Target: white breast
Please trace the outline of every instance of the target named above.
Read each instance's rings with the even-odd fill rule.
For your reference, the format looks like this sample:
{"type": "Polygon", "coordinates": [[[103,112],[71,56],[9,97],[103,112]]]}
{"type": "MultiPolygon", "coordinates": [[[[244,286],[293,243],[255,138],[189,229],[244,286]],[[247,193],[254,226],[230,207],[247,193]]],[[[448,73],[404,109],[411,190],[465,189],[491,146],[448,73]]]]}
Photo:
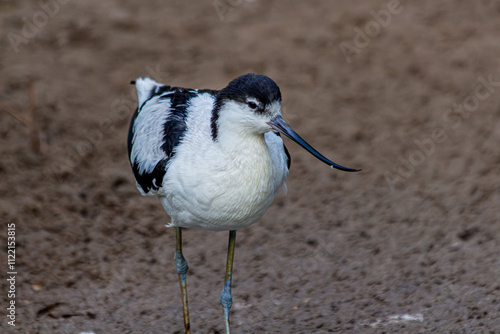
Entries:
{"type": "Polygon", "coordinates": [[[274,133],[267,133],[263,136],[252,135],[244,138],[240,137],[231,139],[232,150],[222,149],[221,143],[216,143],[211,140],[210,124],[211,110],[213,101],[211,97],[202,95],[192,100],[190,113],[187,120],[188,129],[182,143],[177,147],[175,157],[170,164],[163,182],[165,196],[160,198],[162,204],[172,219],[170,226],[216,230],[240,229],[256,222],[265,212],[272,202],[285,180],[288,172],[282,139],[274,133]]]}

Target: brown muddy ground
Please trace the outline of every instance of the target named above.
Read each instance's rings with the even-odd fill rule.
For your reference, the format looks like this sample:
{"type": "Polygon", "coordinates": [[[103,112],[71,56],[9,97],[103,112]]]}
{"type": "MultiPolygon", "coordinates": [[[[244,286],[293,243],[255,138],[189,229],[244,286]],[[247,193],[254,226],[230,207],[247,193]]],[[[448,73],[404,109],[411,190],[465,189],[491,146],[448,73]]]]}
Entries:
{"type": "MultiPolygon", "coordinates": [[[[1,248],[6,249],[8,224],[16,224],[16,327],[8,325],[7,251],[1,253],[0,333],[182,333],[180,293],[173,261],[174,231],[163,226],[170,220],[156,200],[138,195],[127,159],[126,138],[129,120],[137,100],[129,81],[145,75],[169,84],[200,88],[221,88],[239,74],[254,72],[268,75],[282,87],[285,118],[314,146],[338,163],[364,169],[355,175],[330,169],[291,142],[286,142],[293,158],[287,196],[278,198],[260,222],[238,233],[234,275],[232,321],[234,333],[500,333],[500,38],[500,4],[496,1],[371,1],[251,1],[235,0],[199,1],[31,1],[5,0],[0,3],[0,215],[2,223],[1,248]],[[33,87],[37,126],[40,131],[41,154],[32,153],[29,136],[30,81],[33,87]]],[[[222,287],[228,234],[193,230],[185,232],[185,254],[190,266],[188,281],[193,333],[223,333],[223,324],[219,298],[222,287]]]]}

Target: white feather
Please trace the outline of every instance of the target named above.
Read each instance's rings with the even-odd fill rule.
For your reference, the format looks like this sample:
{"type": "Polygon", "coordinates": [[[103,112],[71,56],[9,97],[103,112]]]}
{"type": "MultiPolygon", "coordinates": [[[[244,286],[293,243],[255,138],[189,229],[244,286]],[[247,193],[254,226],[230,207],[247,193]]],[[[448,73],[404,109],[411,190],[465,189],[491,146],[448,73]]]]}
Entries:
{"type": "Polygon", "coordinates": [[[152,79],[147,77],[148,78],[138,78],[135,83],[138,97],[138,104],[140,109],[143,106],[144,102],[148,100],[156,91],[157,88],[163,86],[152,79]]]}
{"type": "Polygon", "coordinates": [[[220,131],[217,143],[212,140],[210,122],[213,99],[209,94],[203,94],[191,100],[187,122],[187,131],[181,144],[177,147],[175,156],[172,160],[163,183],[165,197],[160,197],[160,201],[172,219],[171,226],[217,230],[239,229],[250,225],[260,219],[272,202],[284,182],[288,173],[282,139],[273,133],[259,134],[238,131],[238,124],[219,123],[219,129],[229,125],[232,131],[220,131]]]}
{"type": "Polygon", "coordinates": [[[161,160],[167,158],[166,154],[161,148],[163,141],[163,135],[164,131],[163,127],[169,116],[170,99],[166,99],[159,101],[156,97],[149,106],[142,109],[135,120],[133,144],[131,152],[131,161],[137,161],[139,166],[139,173],[151,173],[154,169],[157,163],[161,160]]]}

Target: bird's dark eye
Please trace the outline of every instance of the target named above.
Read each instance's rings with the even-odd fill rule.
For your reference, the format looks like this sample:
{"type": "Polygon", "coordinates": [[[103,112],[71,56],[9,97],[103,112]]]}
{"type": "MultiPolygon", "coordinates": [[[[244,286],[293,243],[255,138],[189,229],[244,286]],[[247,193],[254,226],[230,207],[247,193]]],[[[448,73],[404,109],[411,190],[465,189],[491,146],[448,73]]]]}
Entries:
{"type": "Polygon", "coordinates": [[[248,105],[251,109],[255,109],[257,108],[257,104],[254,102],[249,102],[247,103],[248,105]]]}

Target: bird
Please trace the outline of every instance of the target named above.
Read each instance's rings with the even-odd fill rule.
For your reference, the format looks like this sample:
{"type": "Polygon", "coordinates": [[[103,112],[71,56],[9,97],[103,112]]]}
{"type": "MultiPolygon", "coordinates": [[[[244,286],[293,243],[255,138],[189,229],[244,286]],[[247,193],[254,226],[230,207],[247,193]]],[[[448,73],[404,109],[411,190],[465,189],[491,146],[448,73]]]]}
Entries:
{"type": "Polygon", "coordinates": [[[295,142],[325,164],[342,171],[355,172],[361,170],[341,166],[327,159],[301,138],[283,118],[281,110],[282,96],[278,85],[266,75],[248,73],[233,79],[223,90],[193,89],[161,84],[150,78],[138,78],[130,83],[136,86],[138,106],[131,120],[128,136],[128,154],[137,188],[142,195],[157,197],[171,220],[166,226],[176,229],[176,244],[174,259],[180,285],[185,333],[190,333],[187,287],[188,264],[182,253],[182,229],[197,229],[217,231],[229,231],[229,238],[224,281],[220,300],[223,311],[225,333],[230,334],[230,309],[233,303],[231,291],[236,232],[258,221],[265,213],[284,184],[291,165],[291,157],[281,137],[281,133],[295,142]]]}

